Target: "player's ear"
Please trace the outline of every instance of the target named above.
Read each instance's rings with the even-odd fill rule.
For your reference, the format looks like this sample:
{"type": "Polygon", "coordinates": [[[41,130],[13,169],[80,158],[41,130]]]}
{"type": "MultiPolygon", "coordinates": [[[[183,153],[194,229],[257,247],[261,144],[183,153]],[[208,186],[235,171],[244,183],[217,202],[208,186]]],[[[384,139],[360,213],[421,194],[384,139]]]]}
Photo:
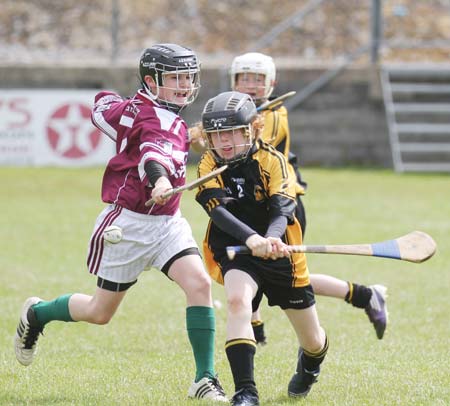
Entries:
{"type": "Polygon", "coordinates": [[[156,88],[156,84],[155,81],[152,76],[148,75],[147,75],[143,77],[146,84],[150,89],[154,89],[156,88]]]}

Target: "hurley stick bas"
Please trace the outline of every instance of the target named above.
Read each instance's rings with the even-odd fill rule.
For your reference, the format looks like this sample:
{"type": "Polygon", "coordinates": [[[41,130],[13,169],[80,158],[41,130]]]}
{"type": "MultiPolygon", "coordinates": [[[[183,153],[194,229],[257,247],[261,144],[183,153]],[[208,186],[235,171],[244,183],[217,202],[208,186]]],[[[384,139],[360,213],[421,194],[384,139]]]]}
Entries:
{"type": "MultiPolygon", "coordinates": [[[[169,191],[162,195],[163,198],[169,198],[175,194],[180,193],[187,190],[192,190],[212,179],[216,177],[228,168],[228,165],[224,165],[204,176],[182,186],[177,187],[169,191]]],[[[152,206],[156,202],[152,199],[149,199],[145,204],[146,207],[152,206]]]]}
{"type": "MultiPolygon", "coordinates": [[[[402,260],[417,263],[424,262],[433,256],[436,250],[436,244],[432,237],[425,233],[420,231],[414,231],[410,233],[395,239],[376,243],[368,244],[336,245],[292,245],[288,246],[289,251],[293,253],[312,253],[353,255],[369,256],[393,259],[402,260]]],[[[243,246],[228,246],[227,251],[228,259],[233,259],[236,254],[251,254],[250,248],[243,246]]]]}

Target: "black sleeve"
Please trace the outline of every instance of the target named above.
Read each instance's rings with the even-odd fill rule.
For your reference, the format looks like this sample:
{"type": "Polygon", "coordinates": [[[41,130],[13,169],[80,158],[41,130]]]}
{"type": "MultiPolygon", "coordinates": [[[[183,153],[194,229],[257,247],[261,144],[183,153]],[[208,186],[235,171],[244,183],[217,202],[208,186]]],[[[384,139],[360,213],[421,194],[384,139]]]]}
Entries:
{"type": "Polygon", "coordinates": [[[228,234],[229,234],[245,243],[246,239],[257,232],[238,219],[228,211],[224,206],[218,206],[211,210],[209,214],[211,218],[215,225],[228,234]]]}
{"type": "Polygon", "coordinates": [[[280,215],[281,216],[276,216],[272,218],[268,227],[267,231],[265,235],[266,239],[268,237],[281,238],[284,234],[285,233],[288,221],[287,217],[280,215]]]}
{"type": "Polygon", "coordinates": [[[297,156],[293,153],[289,151],[288,156],[288,161],[292,166],[294,169],[296,176],[297,181],[306,191],[307,187],[307,183],[302,179],[298,164],[298,160],[297,156]]]}
{"type": "Polygon", "coordinates": [[[296,205],[296,200],[280,195],[276,194],[269,197],[269,217],[274,219],[280,216],[286,217],[288,224],[293,224],[294,220],[296,205]]]}
{"type": "Polygon", "coordinates": [[[162,176],[169,178],[168,172],[167,171],[165,167],[156,161],[152,160],[149,161],[144,164],[144,169],[147,175],[147,177],[149,181],[150,186],[153,187],[158,179],[162,176]]]}

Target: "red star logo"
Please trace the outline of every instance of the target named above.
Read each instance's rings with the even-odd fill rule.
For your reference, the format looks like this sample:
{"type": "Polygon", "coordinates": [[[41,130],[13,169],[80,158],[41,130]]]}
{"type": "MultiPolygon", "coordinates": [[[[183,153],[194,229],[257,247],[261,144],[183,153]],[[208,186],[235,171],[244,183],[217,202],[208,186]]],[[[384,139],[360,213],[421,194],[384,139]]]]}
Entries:
{"type": "Polygon", "coordinates": [[[66,158],[75,159],[81,158],[90,154],[98,147],[101,137],[100,131],[93,126],[90,120],[91,109],[87,105],[76,103],[65,104],[58,108],[50,117],[47,124],[47,138],[52,149],[58,154],[66,158]]]}

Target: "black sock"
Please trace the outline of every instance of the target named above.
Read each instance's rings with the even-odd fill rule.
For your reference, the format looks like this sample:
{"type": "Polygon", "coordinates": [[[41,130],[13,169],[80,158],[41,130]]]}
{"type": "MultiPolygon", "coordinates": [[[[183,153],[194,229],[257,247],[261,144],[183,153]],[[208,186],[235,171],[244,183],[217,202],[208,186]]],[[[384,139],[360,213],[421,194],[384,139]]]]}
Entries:
{"type": "MultiPolygon", "coordinates": [[[[311,371],[317,370],[324,359],[326,355],[328,348],[328,339],[329,338],[325,337],[325,342],[323,348],[317,353],[311,353],[303,349],[300,362],[304,369],[311,371]]],[[[299,372],[299,365],[297,368],[297,372],[299,372]]]]}
{"type": "Polygon", "coordinates": [[[254,389],[256,392],[256,385],[254,379],[254,357],[256,350],[256,343],[252,340],[243,338],[241,339],[237,338],[226,342],[225,348],[231,369],[234,381],[236,391],[237,391],[245,387],[254,389]]]}
{"type": "Polygon", "coordinates": [[[265,344],[266,342],[266,338],[264,330],[264,322],[260,321],[252,321],[252,326],[256,342],[257,343],[261,344],[265,344]]]}
{"type": "Polygon", "coordinates": [[[349,291],[346,296],[345,299],[346,302],[349,303],[358,308],[363,308],[367,307],[372,296],[372,290],[364,285],[359,285],[355,283],[348,282],[349,287],[349,291]]]}

